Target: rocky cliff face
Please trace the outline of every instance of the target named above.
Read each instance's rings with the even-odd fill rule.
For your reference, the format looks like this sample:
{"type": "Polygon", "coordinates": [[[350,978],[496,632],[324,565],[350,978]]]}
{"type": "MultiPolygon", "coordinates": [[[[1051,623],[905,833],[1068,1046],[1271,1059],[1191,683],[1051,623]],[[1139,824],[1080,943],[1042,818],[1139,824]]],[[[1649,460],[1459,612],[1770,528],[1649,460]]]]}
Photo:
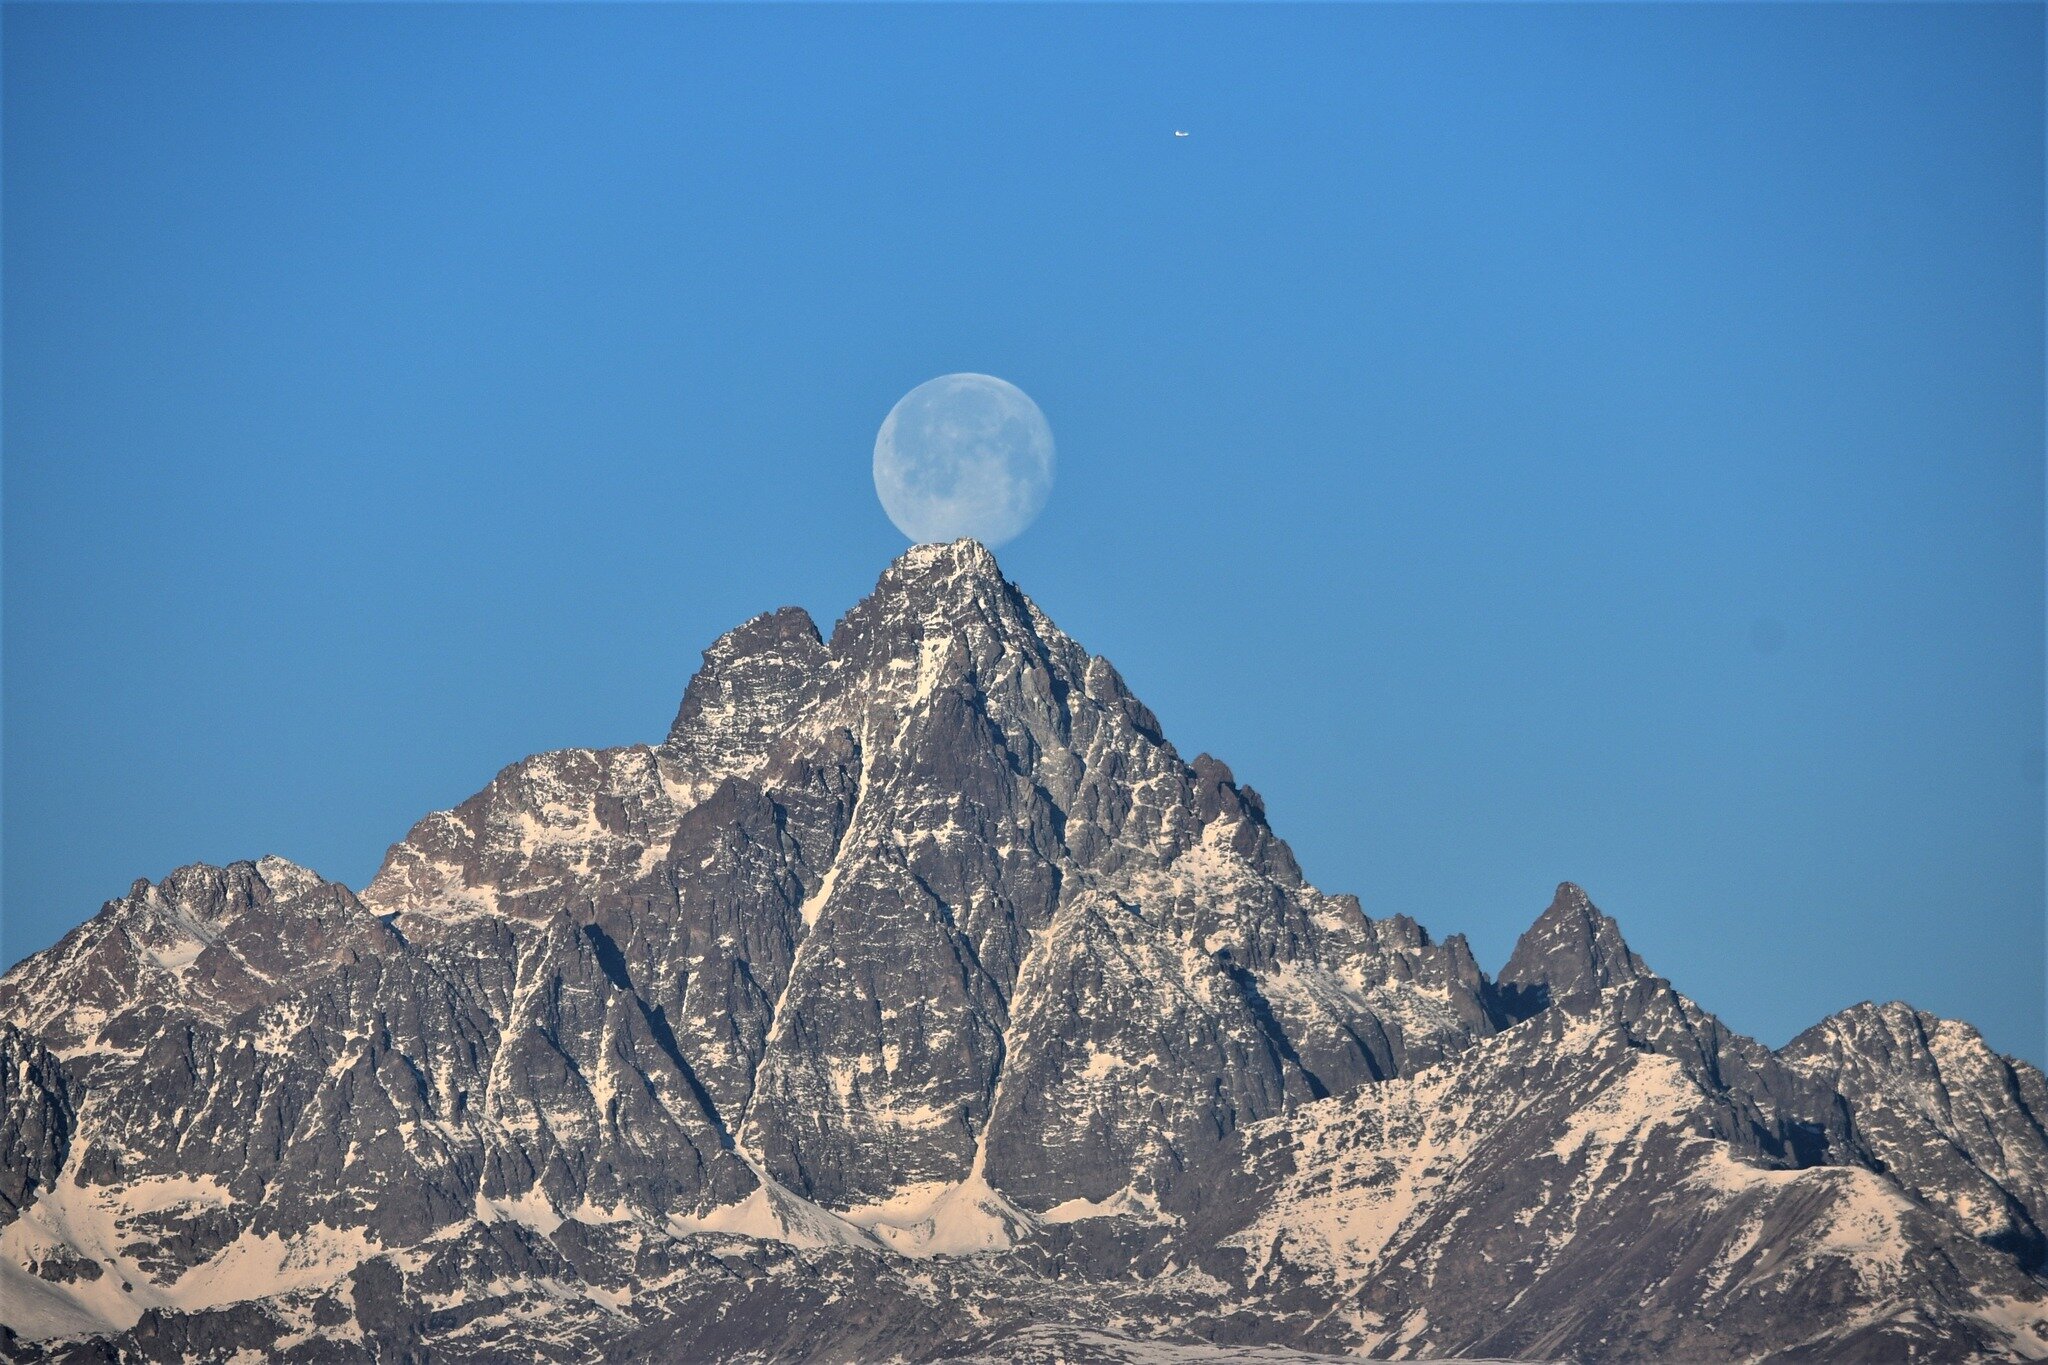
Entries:
{"type": "Polygon", "coordinates": [[[2025,1359],[2048,1351],[2048,1282],[2041,1279],[2048,1103],[2040,1072],[1990,1053],[1970,1030],[1893,1007],[1849,1010],[1777,1054],[1730,1031],[1652,973],[1576,887],[1564,886],[1494,983],[1464,946],[1310,886],[1254,794],[1213,758],[1183,759],[1110,665],[1059,632],[971,541],[908,552],[826,638],[793,608],[752,620],[713,644],[660,745],[536,755],[411,830],[361,897],[277,858],[146,882],[0,981],[0,1318],[15,1356],[347,1360],[547,1358],[1139,1358],[1147,1338],[1395,1356],[2025,1359]]]}

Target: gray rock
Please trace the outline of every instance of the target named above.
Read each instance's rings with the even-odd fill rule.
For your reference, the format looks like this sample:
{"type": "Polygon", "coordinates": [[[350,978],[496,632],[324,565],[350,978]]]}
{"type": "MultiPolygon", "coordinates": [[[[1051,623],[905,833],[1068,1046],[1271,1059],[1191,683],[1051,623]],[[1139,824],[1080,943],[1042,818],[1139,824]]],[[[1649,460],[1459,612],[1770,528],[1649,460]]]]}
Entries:
{"type": "Polygon", "coordinates": [[[1974,1028],[1893,1002],[1885,1005],[1860,1004],[1831,1017],[1794,1039],[1779,1055],[1791,1068],[1845,1097],[1866,1162],[1923,1203],[1939,1208],[1984,1243],[2009,1251],[2038,1275],[2048,1254],[2048,1087],[2037,1067],[1992,1052],[1974,1028]]]}
{"type": "Polygon", "coordinates": [[[1555,1003],[1652,978],[1653,974],[1622,938],[1615,921],[1599,912],[1581,888],[1567,881],[1559,885],[1552,903],[1520,939],[1497,981],[1497,990],[1508,1017],[1526,1019],[1555,1003]]]}
{"type": "Polygon", "coordinates": [[[0,1228],[53,1187],[68,1158],[76,1121],[77,1089],[65,1068],[35,1037],[8,1023],[0,1023],[0,1149],[8,1158],[0,1167],[0,1228]]]}
{"type": "Polygon", "coordinates": [[[360,896],[282,860],[183,869],[128,895],[0,980],[0,1351],[19,1359],[549,1360],[1306,1359],[1317,1352],[1543,1359],[2013,1359],[2048,1353],[2048,1283],[2040,1276],[2048,1093],[2037,1070],[1991,1055],[1968,1029],[1895,1008],[1846,1012],[1776,1055],[1680,996],[1569,883],[1490,982],[1465,944],[1310,885],[1255,792],[1208,754],[1185,761],[1110,664],[1061,633],[972,541],[909,551],[824,639],[800,610],[757,617],[714,643],[660,744],[544,753],[508,767],[466,803],[417,822],[360,896]]]}

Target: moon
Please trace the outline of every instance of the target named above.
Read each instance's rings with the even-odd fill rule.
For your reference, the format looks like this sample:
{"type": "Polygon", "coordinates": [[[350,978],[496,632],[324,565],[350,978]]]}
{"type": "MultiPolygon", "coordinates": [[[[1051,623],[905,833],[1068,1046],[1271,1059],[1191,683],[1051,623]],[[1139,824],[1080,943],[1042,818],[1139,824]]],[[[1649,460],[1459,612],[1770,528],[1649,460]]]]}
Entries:
{"type": "Polygon", "coordinates": [[[884,419],[874,444],[873,477],[879,499],[890,520],[916,544],[971,537],[991,547],[1010,541],[1029,526],[1043,508],[1053,483],[1056,459],[1050,428],[1038,406],[1021,390],[1000,378],[976,373],[955,373],[928,380],[902,396],[884,419]]]}

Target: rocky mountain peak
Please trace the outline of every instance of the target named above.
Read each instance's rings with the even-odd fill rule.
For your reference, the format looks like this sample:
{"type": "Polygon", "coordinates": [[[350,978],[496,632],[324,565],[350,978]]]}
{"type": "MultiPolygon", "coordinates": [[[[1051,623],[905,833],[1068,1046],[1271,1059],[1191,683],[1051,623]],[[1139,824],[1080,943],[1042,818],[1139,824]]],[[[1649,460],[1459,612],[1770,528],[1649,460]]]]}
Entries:
{"type": "Polygon", "coordinates": [[[1509,1015],[1524,1018],[1556,1002],[1655,977],[1625,942],[1615,921],[1600,912],[1580,886],[1568,881],[1559,884],[1551,904],[1519,940],[1497,983],[1509,1015]]]}
{"type": "Polygon", "coordinates": [[[687,687],[663,749],[682,772],[700,777],[741,765],[745,756],[758,753],[769,739],[788,724],[807,684],[825,664],[828,656],[815,623],[802,608],[791,606],[758,616],[722,636],[704,653],[702,665],[687,687]]]}
{"type": "Polygon", "coordinates": [[[1110,664],[1064,635],[972,540],[907,550],[828,636],[796,607],[756,616],[712,643],[661,742],[541,753],[507,766],[462,804],[419,820],[359,899],[284,859],[184,869],[132,891],[0,985],[0,1348],[101,1335],[122,1358],[452,1359],[678,1357],[924,1359],[1022,1340],[1033,1324],[1080,1318],[1138,1332],[1380,1355],[1540,1358],[2007,1358],[2048,1346],[2048,1297],[2036,1289],[2048,1163],[2040,1073],[1992,1056],[1972,1032],[1900,1007],[1861,1007],[1775,1057],[1655,978],[1578,886],[1563,883],[1494,986],[1464,943],[1311,885],[1249,786],[1213,755],[1184,759],[1110,664]]]}
{"type": "MultiPolygon", "coordinates": [[[[2014,1065],[2028,1071],[2033,1067],[1996,1054],[1973,1026],[1964,1021],[1940,1018],[1900,1000],[1879,1003],[1866,1001],[1847,1007],[1800,1034],[1780,1050],[1780,1056],[1805,1070],[1820,1070],[1875,1066],[1905,1072],[1929,1073],[1943,1069],[2014,1065]]],[[[2042,1121],[2048,1124],[2048,1113],[2041,1114],[2042,1121]]]]}
{"type": "Polygon", "coordinates": [[[872,591],[836,624],[829,643],[834,663],[870,685],[894,689],[907,679],[925,696],[937,682],[972,677],[995,679],[1014,668],[1047,667],[1070,661],[1078,668],[1087,657],[1004,577],[994,556],[977,541],[967,539],[912,547],[885,568],[872,591]]]}
{"type": "Polygon", "coordinates": [[[800,708],[858,693],[862,702],[878,687],[892,696],[907,679],[923,693],[1024,647],[1042,654],[1036,627],[1043,619],[1004,577],[994,556],[976,540],[914,546],[886,567],[872,591],[836,625],[828,647],[807,612],[792,606],[756,617],[724,635],[705,652],[702,667],[690,682],[663,749],[686,773],[735,768],[735,758],[757,751],[793,723],[800,708]]]}
{"type": "Polygon", "coordinates": [[[1966,1022],[1939,1018],[1901,1001],[1854,1004],[1797,1036],[1777,1054],[1793,1071],[1841,1095],[1849,1106],[1860,1140],[1897,1182],[1925,1202],[1945,1208],[1981,1241],[2012,1251],[2036,1270],[2048,1269],[2048,1078],[2024,1061],[1998,1055],[1966,1022]]]}
{"type": "Polygon", "coordinates": [[[0,1015],[32,1028],[55,1050],[71,1051],[106,1042],[109,1023],[141,1011],[145,1023],[168,1011],[218,1021],[295,989],[294,973],[394,947],[398,941],[388,927],[367,912],[348,889],[281,857],[216,866],[195,864],[177,869],[155,884],[143,879],[42,955],[52,960],[44,973],[11,973],[0,981],[0,1015]]]}
{"type": "Polygon", "coordinates": [[[1022,595],[1005,577],[994,555],[977,540],[963,539],[948,543],[914,545],[884,568],[871,591],[848,614],[849,618],[863,614],[889,621],[904,630],[911,622],[929,621],[939,626],[962,621],[971,612],[988,619],[1008,614],[1002,609],[1022,595]]]}
{"type": "Polygon", "coordinates": [[[934,593],[943,591],[938,584],[1007,585],[994,554],[977,539],[969,537],[946,542],[916,544],[897,557],[883,574],[877,591],[888,591],[892,584],[930,584],[934,593]]]}
{"type": "Polygon", "coordinates": [[[985,546],[968,540],[907,550],[820,643],[807,617],[790,609],[756,618],[714,643],[660,747],[541,755],[507,770],[462,808],[426,818],[391,854],[365,899],[420,943],[451,944],[493,923],[586,925],[632,990],[674,1031],[710,1126],[776,1189],[829,1210],[906,1198],[906,1189],[987,1179],[1028,1212],[1141,1184],[1157,1193],[1244,1120],[1443,1055],[1493,1027],[1469,953],[1396,920],[1383,926],[1307,884],[1257,799],[1219,759],[1183,760],[1107,661],[1087,654],[1006,579],[985,546]],[[1143,1108],[1109,1107],[1088,1130],[1070,1131],[1057,1105],[1099,1105],[1102,1073],[1083,1040],[1155,1092],[1143,1108]],[[1164,1018],[1185,1039],[1161,1054],[1148,1034],[1164,1018]],[[1048,1169],[1048,1142],[1067,1154],[1048,1169]]]}

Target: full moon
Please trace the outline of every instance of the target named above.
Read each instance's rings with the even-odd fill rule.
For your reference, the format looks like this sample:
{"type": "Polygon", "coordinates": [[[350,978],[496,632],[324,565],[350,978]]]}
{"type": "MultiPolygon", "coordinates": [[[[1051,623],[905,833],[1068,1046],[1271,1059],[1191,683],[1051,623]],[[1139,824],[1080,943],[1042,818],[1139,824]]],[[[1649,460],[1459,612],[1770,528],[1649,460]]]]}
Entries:
{"type": "Polygon", "coordinates": [[[929,380],[903,395],[883,421],[874,445],[873,477],[879,499],[892,522],[916,544],[972,537],[991,547],[1008,541],[1028,527],[1044,506],[1054,478],[1055,452],[1049,425],[1031,397],[1004,380],[983,374],[955,373],[929,380]]]}

